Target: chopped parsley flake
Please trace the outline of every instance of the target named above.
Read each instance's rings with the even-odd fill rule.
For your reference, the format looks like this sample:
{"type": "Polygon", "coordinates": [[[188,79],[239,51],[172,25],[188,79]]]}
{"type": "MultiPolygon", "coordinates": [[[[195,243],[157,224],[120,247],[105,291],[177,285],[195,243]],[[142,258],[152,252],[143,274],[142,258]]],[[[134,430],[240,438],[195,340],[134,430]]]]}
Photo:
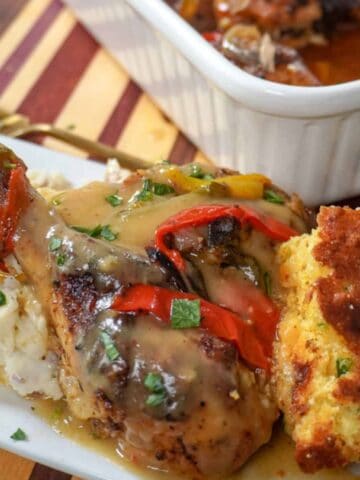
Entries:
{"type": "Polygon", "coordinates": [[[264,281],[265,291],[267,295],[268,296],[270,297],[272,293],[272,282],[271,277],[269,273],[270,272],[265,272],[263,277],[264,281]]]}
{"type": "Polygon", "coordinates": [[[200,300],[174,299],[171,305],[171,324],[172,328],[176,329],[189,328],[199,327],[201,318],[200,304],[200,300]]]}
{"type": "Polygon", "coordinates": [[[146,401],[146,405],[153,407],[158,406],[163,403],[166,398],[166,390],[164,385],[163,380],[161,375],[157,373],[148,373],[144,381],[145,387],[152,393],[148,397],[146,401]]]}
{"type": "Polygon", "coordinates": [[[284,204],[285,202],[284,198],[280,195],[274,191],[270,189],[266,189],[264,192],[264,199],[269,202],[277,204],[284,204]]]}
{"type": "Polygon", "coordinates": [[[71,228],[81,233],[84,233],[88,235],[93,238],[102,238],[109,241],[112,241],[116,239],[118,235],[111,230],[109,225],[101,226],[103,225],[98,225],[92,229],[90,228],[91,229],[84,227],[76,226],[72,226],[71,228]]]}
{"type": "Polygon", "coordinates": [[[153,199],[152,184],[152,183],[151,179],[144,179],[142,189],[137,193],[135,197],[137,201],[148,201],[153,199]]]}
{"type": "Polygon", "coordinates": [[[136,201],[143,201],[141,202],[151,201],[153,198],[153,194],[151,191],[147,190],[141,190],[136,196],[136,201]]]}
{"type": "Polygon", "coordinates": [[[56,264],[59,266],[64,266],[65,262],[66,262],[66,258],[65,254],[61,253],[57,255],[56,260],[56,264]]]}
{"type": "Polygon", "coordinates": [[[171,186],[166,184],[153,182],[152,180],[147,178],[143,181],[143,185],[141,190],[135,195],[135,201],[149,201],[153,200],[153,195],[162,196],[167,195],[172,193],[176,190],[171,186]]]}
{"type": "Polygon", "coordinates": [[[3,291],[0,290],[0,306],[2,306],[6,305],[7,301],[6,296],[3,291]]]}
{"type": "Polygon", "coordinates": [[[153,186],[153,193],[156,195],[161,196],[169,194],[174,193],[174,188],[171,186],[166,184],[158,183],[154,183],[153,186]]]}
{"type": "Polygon", "coordinates": [[[146,405],[153,407],[154,407],[158,406],[162,404],[166,398],[166,394],[158,393],[154,393],[156,394],[150,394],[147,399],[146,401],[146,405]]]}
{"type": "Polygon", "coordinates": [[[15,441],[23,441],[27,440],[27,436],[25,432],[20,428],[18,428],[17,431],[12,434],[10,438],[14,440],[15,441]]]}
{"type": "Polygon", "coordinates": [[[194,178],[210,180],[215,178],[214,177],[212,174],[204,172],[201,167],[197,164],[192,164],[190,167],[190,172],[189,176],[194,178]]]}
{"type": "Polygon", "coordinates": [[[99,236],[108,241],[114,241],[117,237],[118,235],[111,230],[109,225],[104,225],[106,226],[102,227],[100,234],[101,235],[99,236]]]}
{"type": "Polygon", "coordinates": [[[144,381],[144,384],[148,390],[154,393],[155,392],[163,391],[164,389],[163,380],[161,375],[157,373],[149,373],[146,377],[144,381]]]}
{"type": "Polygon", "coordinates": [[[101,233],[102,227],[101,225],[97,225],[97,226],[93,228],[89,228],[78,226],[72,226],[71,228],[77,231],[77,232],[84,233],[94,238],[98,238],[99,237],[101,233]]]}
{"type": "Polygon", "coordinates": [[[122,204],[123,202],[123,198],[116,194],[115,194],[105,197],[105,199],[112,207],[116,207],[122,204]]]}
{"type": "Polygon", "coordinates": [[[349,372],[352,366],[353,361],[349,358],[338,358],[336,361],[336,365],[337,377],[344,375],[349,372]]]}
{"type": "Polygon", "coordinates": [[[74,130],[76,127],[76,125],[72,123],[72,124],[67,125],[66,129],[70,131],[74,130]]]}
{"type": "Polygon", "coordinates": [[[52,252],[58,250],[61,246],[62,245],[62,241],[60,238],[56,237],[52,237],[49,242],[49,250],[52,252]]]}
{"type": "Polygon", "coordinates": [[[107,356],[110,361],[114,361],[118,359],[120,355],[120,354],[115,345],[111,337],[107,332],[103,331],[100,334],[100,338],[105,348],[105,351],[107,356]]]}

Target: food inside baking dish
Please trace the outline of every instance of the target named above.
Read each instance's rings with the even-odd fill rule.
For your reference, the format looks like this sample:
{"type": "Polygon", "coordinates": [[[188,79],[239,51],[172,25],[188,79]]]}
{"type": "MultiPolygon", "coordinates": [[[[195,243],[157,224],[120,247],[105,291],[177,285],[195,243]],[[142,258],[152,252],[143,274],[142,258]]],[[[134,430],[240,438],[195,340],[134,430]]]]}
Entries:
{"type": "Polygon", "coordinates": [[[360,47],[360,0],[165,0],[201,33],[203,37],[231,61],[249,73],[271,81],[293,85],[308,86],[330,85],[360,79],[360,57],[357,53],[360,47]]]}
{"type": "MultiPolygon", "coordinates": [[[[283,336],[289,309],[282,268],[284,252],[309,230],[308,216],[300,200],[289,196],[260,174],[240,175],[235,172],[197,164],[179,167],[165,163],[131,175],[121,182],[96,182],[79,189],[56,191],[46,188],[38,193],[27,181],[25,165],[9,150],[2,148],[0,154],[0,239],[1,259],[0,314],[0,360],[4,381],[24,397],[61,400],[74,418],[89,430],[101,443],[111,441],[123,457],[138,465],[191,478],[222,478],[238,470],[263,445],[269,442],[281,408],[296,444],[306,445],[305,459],[317,446],[315,433],[297,433],[301,419],[292,415],[292,396],[301,374],[291,374],[296,354],[298,363],[308,361],[300,347],[292,348],[295,336],[283,336]],[[274,370],[274,343],[279,322],[281,335],[277,340],[274,370]]],[[[341,460],[330,464],[325,461],[305,463],[297,452],[299,464],[307,472],[326,467],[342,467],[352,461],[358,461],[360,430],[358,419],[359,401],[356,383],[358,364],[358,331],[343,345],[336,335],[343,335],[341,328],[333,337],[324,337],[321,352],[332,349],[334,340],[338,340],[341,378],[329,367],[328,375],[342,390],[354,393],[332,398],[340,412],[350,412],[351,432],[330,430],[342,442],[341,460]]],[[[317,393],[315,388],[306,390],[304,397],[311,413],[317,393]]],[[[338,327],[324,314],[329,331],[338,327]]]]}

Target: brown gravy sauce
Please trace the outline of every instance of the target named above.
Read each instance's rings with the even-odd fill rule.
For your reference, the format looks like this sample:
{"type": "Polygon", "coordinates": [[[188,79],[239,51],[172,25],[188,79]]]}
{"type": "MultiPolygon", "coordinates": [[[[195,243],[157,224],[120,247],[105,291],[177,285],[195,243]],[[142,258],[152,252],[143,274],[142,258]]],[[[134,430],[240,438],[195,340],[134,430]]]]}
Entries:
{"type": "MultiPolygon", "coordinates": [[[[231,476],[226,480],[277,480],[281,479],[296,480],[340,480],[353,480],[359,478],[344,470],[324,470],[316,474],[311,475],[301,472],[294,459],[294,448],[291,440],[278,425],[270,442],[259,450],[245,465],[239,472],[231,476]]],[[[114,439],[101,439],[95,438],[88,424],[73,417],[67,408],[64,401],[55,402],[47,400],[37,400],[32,402],[34,412],[44,420],[59,434],[70,439],[83,446],[103,456],[114,463],[124,467],[145,480],[166,480],[171,474],[171,480],[178,480],[185,478],[176,475],[142,468],[137,466],[123,458],[114,439]]]]}

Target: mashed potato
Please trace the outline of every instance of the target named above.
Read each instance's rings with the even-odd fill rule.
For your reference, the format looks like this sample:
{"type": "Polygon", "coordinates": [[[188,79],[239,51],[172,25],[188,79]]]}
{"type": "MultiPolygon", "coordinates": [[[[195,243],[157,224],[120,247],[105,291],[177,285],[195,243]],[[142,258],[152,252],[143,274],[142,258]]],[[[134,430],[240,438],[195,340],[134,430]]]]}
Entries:
{"type": "Polygon", "coordinates": [[[48,332],[46,320],[37,301],[29,287],[18,282],[15,278],[10,277],[5,279],[1,287],[6,299],[6,304],[0,307],[0,367],[3,371],[7,383],[21,396],[28,396],[36,394],[57,400],[63,396],[57,378],[57,356],[48,350],[48,332]]]}
{"type": "Polygon", "coordinates": [[[324,467],[339,467],[351,462],[360,462],[360,337],[359,295],[360,255],[360,211],[332,207],[323,208],[318,218],[320,228],[312,234],[294,238],[281,246],[278,256],[285,307],[280,325],[276,353],[275,375],[279,407],[283,410],[287,429],[296,443],[296,457],[303,470],[311,472],[324,467]]]}
{"type": "MultiPolygon", "coordinates": [[[[49,350],[49,336],[47,323],[40,304],[36,299],[30,287],[17,280],[16,276],[21,278],[20,268],[13,256],[6,258],[6,264],[10,267],[11,271],[20,273],[20,275],[10,276],[4,276],[0,288],[5,297],[6,303],[0,307],[0,371],[2,380],[9,385],[20,395],[25,397],[34,395],[57,400],[63,396],[58,380],[57,355],[49,350]]],[[[69,188],[70,184],[61,174],[49,174],[43,171],[29,171],[28,176],[32,184],[36,188],[44,187],[51,188],[52,192],[69,188]]]]}

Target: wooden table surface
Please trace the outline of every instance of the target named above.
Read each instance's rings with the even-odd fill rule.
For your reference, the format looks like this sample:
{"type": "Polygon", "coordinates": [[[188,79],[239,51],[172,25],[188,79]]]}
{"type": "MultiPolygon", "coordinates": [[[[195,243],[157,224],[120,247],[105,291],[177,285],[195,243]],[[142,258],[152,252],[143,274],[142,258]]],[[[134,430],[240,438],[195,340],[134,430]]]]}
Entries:
{"type": "MultiPolygon", "coordinates": [[[[73,128],[78,133],[92,139],[97,139],[128,152],[155,161],[167,158],[176,163],[188,162],[195,158],[202,159],[202,155],[194,147],[159,111],[150,100],[122,69],[97,43],[76,20],[71,11],[58,0],[0,0],[0,108],[24,113],[34,121],[50,122],[61,127],[73,128]]],[[[0,480],[71,480],[70,476],[0,450],[0,480]]],[[[48,147],[83,156],[82,152],[47,138],[43,143],[48,147]]]]}

